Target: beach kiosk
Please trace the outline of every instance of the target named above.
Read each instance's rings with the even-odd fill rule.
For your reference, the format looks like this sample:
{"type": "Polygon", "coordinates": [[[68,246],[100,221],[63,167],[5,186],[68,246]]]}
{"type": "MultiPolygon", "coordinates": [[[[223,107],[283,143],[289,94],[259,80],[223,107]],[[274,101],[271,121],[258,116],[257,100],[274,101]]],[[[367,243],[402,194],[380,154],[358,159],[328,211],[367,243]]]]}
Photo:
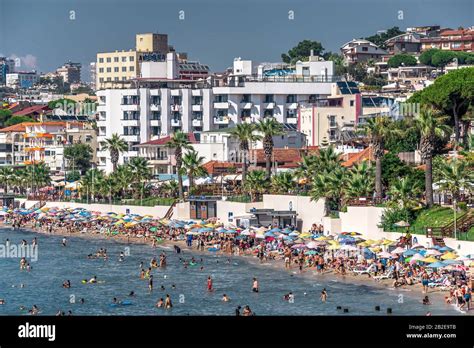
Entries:
{"type": "Polygon", "coordinates": [[[188,199],[190,207],[190,219],[201,219],[205,220],[211,218],[215,218],[217,215],[217,201],[222,199],[220,196],[190,196],[188,199]]]}

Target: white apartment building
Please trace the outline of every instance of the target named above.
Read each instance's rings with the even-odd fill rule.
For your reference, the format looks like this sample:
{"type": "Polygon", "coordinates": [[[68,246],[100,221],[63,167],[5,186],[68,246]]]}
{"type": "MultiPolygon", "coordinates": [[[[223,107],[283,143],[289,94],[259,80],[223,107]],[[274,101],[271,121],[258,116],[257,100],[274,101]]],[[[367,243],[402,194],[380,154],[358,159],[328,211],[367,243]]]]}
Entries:
{"type": "MultiPolygon", "coordinates": [[[[252,62],[239,59],[234,60],[233,72],[219,78],[213,77],[197,80],[188,80],[180,79],[179,68],[173,53],[168,53],[166,62],[147,62],[141,64],[141,76],[132,82],[134,88],[101,90],[97,92],[98,99],[98,142],[103,145],[104,141],[115,133],[120,135],[129,145],[129,150],[120,155],[119,164],[124,163],[133,157],[139,156],[136,145],[167,136],[178,130],[196,133],[223,128],[231,127],[243,122],[256,122],[266,117],[275,117],[280,123],[297,124],[298,107],[300,103],[313,101],[331,95],[331,84],[338,79],[333,76],[334,66],[333,62],[320,61],[312,58],[307,62],[297,62],[295,70],[283,65],[261,64],[254,69],[252,62]]],[[[109,172],[113,169],[108,151],[98,150],[99,168],[109,172]]]]}
{"type": "Polygon", "coordinates": [[[367,61],[367,60],[371,59],[376,61],[381,59],[383,56],[388,54],[387,51],[379,47],[373,43],[367,40],[361,39],[354,39],[342,45],[340,49],[343,56],[346,64],[349,64],[367,61]]]}

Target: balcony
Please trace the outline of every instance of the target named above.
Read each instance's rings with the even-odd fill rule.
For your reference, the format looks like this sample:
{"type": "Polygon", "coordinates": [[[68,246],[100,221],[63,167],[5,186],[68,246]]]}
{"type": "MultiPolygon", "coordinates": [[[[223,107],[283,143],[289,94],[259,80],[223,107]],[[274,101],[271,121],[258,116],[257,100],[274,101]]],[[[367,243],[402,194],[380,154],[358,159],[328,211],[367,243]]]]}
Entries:
{"type": "Polygon", "coordinates": [[[150,111],[161,111],[161,106],[158,104],[150,104],[150,111]]]}
{"type": "Polygon", "coordinates": [[[202,127],[203,125],[203,121],[199,119],[193,119],[192,122],[192,126],[195,127],[202,127]]]}
{"type": "Polygon", "coordinates": [[[181,127],[182,123],[182,121],[178,119],[171,119],[171,127],[181,127]]]}
{"type": "Polygon", "coordinates": [[[191,95],[194,96],[202,96],[202,90],[200,89],[194,89],[191,91],[191,95]]]}
{"type": "Polygon", "coordinates": [[[139,142],[140,140],[140,136],[138,135],[122,135],[122,139],[127,142],[139,142]]]}
{"type": "Polygon", "coordinates": [[[267,103],[263,103],[263,109],[274,109],[276,105],[276,103],[274,102],[269,102],[267,103]]]}
{"type": "Polygon", "coordinates": [[[148,163],[151,165],[157,165],[170,164],[170,158],[168,157],[150,157],[146,159],[148,159],[148,163]]]}
{"type": "Polygon", "coordinates": [[[121,110],[126,111],[139,111],[140,108],[138,104],[134,105],[135,104],[131,104],[129,105],[121,105],[121,110]]]}
{"type": "Polygon", "coordinates": [[[296,117],[287,117],[286,123],[291,124],[297,124],[298,122],[298,118],[296,117]]]}
{"type": "Polygon", "coordinates": [[[294,110],[298,109],[298,103],[296,102],[292,102],[294,103],[286,103],[286,108],[289,109],[294,110]]]}
{"type": "Polygon", "coordinates": [[[158,89],[151,89],[150,91],[150,95],[153,96],[159,96],[160,94],[160,90],[158,89]]]}
{"type": "Polygon", "coordinates": [[[102,128],[102,127],[106,127],[107,126],[107,122],[104,120],[100,120],[98,121],[97,122],[97,127],[102,128]]]}
{"type": "Polygon", "coordinates": [[[252,123],[252,118],[249,116],[243,116],[242,118],[241,116],[242,123],[252,123]]]}
{"type": "Polygon", "coordinates": [[[241,108],[247,110],[248,110],[252,109],[253,105],[253,103],[251,102],[241,102],[240,105],[241,108]]]}
{"type": "Polygon", "coordinates": [[[230,117],[226,116],[216,116],[218,117],[214,117],[214,124],[229,124],[230,120],[230,117]]]}
{"type": "Polygon", "coordinates": [[[121,122],[122,126],[129,126],[138,127],[139,125],[139,121],[138,119],[136,120],[131,119],[127,120],[126,119],[122,119],[121,122]]]}
{"type": "Polygon", "coordinates": [[[106,105],[104,104],[99,104],[96,109],[96,111],[100,113],[101,112],[105,112],[106,110],[106,105]]]}
{"type": "Polygon", "coordinates": [[[171,96],[181,96],[181,90],[179,89],[172,89],[170,93],[171,96]]]}
{"type": "Polygon", "coordinates": [[[172,104],[171,107],[171,111],[176,112],[181,112],[182,110],[182,106],[178,104],[172,104]]]}
{"type": "Polygon", "coordinates": [[[202,105],[201,105],[195,104],[197,105],[192,105],[192,111],[195,112],[202,112],[203,108],[202,105]]]}
{"type": "Polygon", "coordinates": [[[229,107],[229,102],[227,101],[225,102],[214,102],[214,108],[217,109],[228,109],[229,107]]]}
{"type": "Polygon", "coordinates": [[[338,127],[337,122],[330,122],[329,124],[329,128],[337,128],[338,127]]]}
{"type": "Polygon", "coordinates": [[[159,119],[153,119],[151,120],[150,121],[150,126],[157,127],[161,126],[161,120],[159,119]]]}

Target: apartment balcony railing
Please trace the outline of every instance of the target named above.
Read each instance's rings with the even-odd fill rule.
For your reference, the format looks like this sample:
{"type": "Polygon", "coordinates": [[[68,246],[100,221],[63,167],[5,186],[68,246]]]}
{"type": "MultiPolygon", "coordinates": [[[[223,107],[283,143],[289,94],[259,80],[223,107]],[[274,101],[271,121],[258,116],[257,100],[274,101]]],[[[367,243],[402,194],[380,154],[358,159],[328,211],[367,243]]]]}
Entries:
{"type": "Polygon", "coordinates": [[[171,126],[174,127],[181,127],[182,123],[182,121],[178,119],[172,119],[171,122],[171,126]]]}
{"type": "Polygon", "coordinates": [[[182,108],[182,106],[178,104],[172,104],[171,107],[171,111],[176,112],[181,112],[182,108]]]}
{"type": "Polygon", "coordinates": [[[203,125],[203,121],[200,119],[193,119],[192,122],[192,126],[195,127],[202,127],[203,125]]]}
{"type": "Polygon", "coordinates": [[[242,77],[241,79],[232,79],[232,78],[228,81],[227,86],[234,87],[244,87],[246,82],[267,82],[290,83],[332,83],[337,82],[342,80],[341,76],[331,75],[298,76],[294,75],[290,76],[271,76],[251,75],[242,77]]]}
{"type": "Polygon", "coordinates": [[[215,101],[214,104],[214,108],[217,109],[228,109],[229,107],[229,102],[227,101],[215,101]]]}
{"type": "Polygon", "coordinates": [[[229,124],[230,120],[231,119],[227,116],[216,116],[218,117],[214,117],[214,123],[217,124],[229,124]]]}
{"type": "Polygon", "coordinates": [[[195,112],[202,112],[203,108],[201,104],[194,104],[196,105],[192,105],[192,111],[195,112]]]}
{"type": "Polygon", "coordinates": [[[298,118],[296,117],[287,117],[287,119],[286,123],[291,124],[297,124],[298,122],[298,118]]]}

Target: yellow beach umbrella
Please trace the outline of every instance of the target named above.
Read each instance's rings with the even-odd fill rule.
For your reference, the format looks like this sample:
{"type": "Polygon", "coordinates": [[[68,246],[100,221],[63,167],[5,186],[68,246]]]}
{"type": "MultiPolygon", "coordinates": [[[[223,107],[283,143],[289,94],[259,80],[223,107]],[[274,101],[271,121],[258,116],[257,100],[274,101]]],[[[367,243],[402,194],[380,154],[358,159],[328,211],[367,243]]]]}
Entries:
{"type": "Polygon", "coordinates": [[[395,242],[387,239],[386,239],[380,244],[385,245],[391,245],[395,242]]]}
{"type": "Polygon", "coordinates": [[[329,240],[329,238],[324,236],[321,236],[317,238],[314,240],[321,241],[325,241],[329,240]]]}
{"type": "Polygon", "coordinates": [[[341,248],[342,247],[338,244],[333,244],[327,248],[329,249],[327,250],[337,250],[341,248]]]}
{"type": "Polygon", "coordinates": [[[377,253],[381,251],[383,249],[379,246],[374,246],[376,247],[372,247],[368,249],[375,253],[377,253]]]}
{"type": "Polygon", "coordinates": [[[370,246],[371,245],[366,242],[368,241],[364,241],[356,244],[359,246],[366,247],[370,246]]]}
{"type": "Polygon", "coordinates": [[[210,223],[208,224],[206,224],[205,227],[212,228],[213,228],[217,225],[210,223]]]}
{"type": "Polygon", "coordinates": [[[451,252],[449,252],[445,253],[445,254],[441,256],[441,259],[445,260],[449,260],[456,259],[458,257],[455,253],[451,252]]]}
{"type": "Polygon", "coordinates": [[[429,257],[425,258],[421,260],[422,262],[431,263],[437,262],[438,260],[433,257],[429,257]]]}
{"type": "Polygon", "coordinates": [[[301,238],[307,238],[311,236],[311,234],[310,234],[306,232],[298,236],[301,238]]]}
{"type": "Polygon", "coordinates": [[[332,245],[337,245],[340,243],[335,240],[327,240],[328,243],[332,245]]]}

